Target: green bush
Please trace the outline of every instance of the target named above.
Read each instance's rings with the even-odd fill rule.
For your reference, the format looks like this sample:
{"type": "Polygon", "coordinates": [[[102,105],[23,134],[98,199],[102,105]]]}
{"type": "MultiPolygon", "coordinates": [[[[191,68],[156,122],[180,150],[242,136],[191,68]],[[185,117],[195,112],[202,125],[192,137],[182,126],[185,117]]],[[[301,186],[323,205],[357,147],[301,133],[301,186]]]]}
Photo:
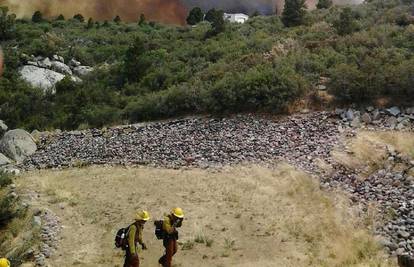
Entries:
{"type": "Polygon", "coordinates": [[[12,183],[12,179],[10,174],[6,173],[5,172],[0,170],[0,188],[6,187],[7,186],[11,184],[12,183]]]}
{"type": "Polygon", "coordinates": [[[16,32],[15,23],[16,16],[13,14],[8,14],[8,10],[9,11],[7,7],[1,7],[0,5],[0,40],[6,40],[11,39],[15,36],[16,32]]]}

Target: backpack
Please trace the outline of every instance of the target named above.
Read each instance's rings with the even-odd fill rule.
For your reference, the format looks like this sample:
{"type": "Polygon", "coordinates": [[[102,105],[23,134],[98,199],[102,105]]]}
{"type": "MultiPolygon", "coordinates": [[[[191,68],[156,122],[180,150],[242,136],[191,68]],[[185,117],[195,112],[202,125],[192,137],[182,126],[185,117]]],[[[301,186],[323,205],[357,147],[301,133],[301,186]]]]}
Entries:
{"type": "Polygon", "coordinates": [[[163,228],[163,220],[158,220],[154,222],[155,228],[155,236],[156,236],[158,240],[164,239],[166,237],[166,233],[163,228]]]}
{"type": "Polygon", "coordinates": [[[131,225],[125,228],[122,228],[117,231],[115,238],[115,247],[118,248],[126,249],[126,248],[128,244],[128,236],[129,230],[131,225]]]}

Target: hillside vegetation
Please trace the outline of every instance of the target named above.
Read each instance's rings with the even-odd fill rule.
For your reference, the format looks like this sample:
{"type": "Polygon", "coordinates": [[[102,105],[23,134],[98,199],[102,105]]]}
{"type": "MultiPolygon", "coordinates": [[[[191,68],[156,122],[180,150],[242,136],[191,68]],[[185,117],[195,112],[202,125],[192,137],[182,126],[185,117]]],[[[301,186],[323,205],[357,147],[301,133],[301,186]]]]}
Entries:
{"type": "Polygon", "coordinates": [[[17,20],[4,10],[0,18],[1,43],[5,51],[6,68],[4,76],[0,80],[0,98],[1,116],[11,128],[22,127],[42,129],[54,128],[71,129],[91,127],[192,114],[218,114],[251,111],[278,113],[287,111],[295,103],[306,96],[317,96],[313,89],[323,83],[336,100],[347,103],[375,103],[378,99],[383,103],[407,102],[413,94],[414,54],[414,27],[410,7],[413,1],[373,0],[353,8],[334,7],[307,12],[299,26],[285,27],[279,16],[256,16],[243,25],[226,23],[218,25],[202,22],[194,26],[179,27],[163,25],[141,19],[139,23],[123,23],[121,18],[113,22],[94,22],[79,15],[74,19],[65,20],[61,17],[46,22],[38,13],[32,20],[17,20]],[[17,70],[32,56],[51,56],[55,54],[63,56],[66,62],[73,58],[96,68],[81,84],[65,79],[56,85],[56,94],[46,93],[39,89],[32,88],[20,79],[17,70]]]}

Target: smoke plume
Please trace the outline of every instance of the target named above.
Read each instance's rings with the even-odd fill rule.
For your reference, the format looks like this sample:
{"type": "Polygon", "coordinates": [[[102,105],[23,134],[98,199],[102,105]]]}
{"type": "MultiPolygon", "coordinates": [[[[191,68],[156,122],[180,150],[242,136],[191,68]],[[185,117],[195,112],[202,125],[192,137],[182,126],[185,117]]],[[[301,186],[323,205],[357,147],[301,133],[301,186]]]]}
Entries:
{"type": "Polygon", "coordinates": [[[86,18],[91,17],[96,20],[112,20],[116,15],[120,16],[122,20],[129,21],[137,21],[141,13],[144,14],[147,19],[157,21],[164,23],[179,24],[184,24],[187,13],[186,7],[178,0],[0,0],[0,5],[6,5],[19,17],[30,17],[35,11],[39,10],[47,17],[52,17],[61,14],[68,18],[78,13],[82,14],[86,18]]]}

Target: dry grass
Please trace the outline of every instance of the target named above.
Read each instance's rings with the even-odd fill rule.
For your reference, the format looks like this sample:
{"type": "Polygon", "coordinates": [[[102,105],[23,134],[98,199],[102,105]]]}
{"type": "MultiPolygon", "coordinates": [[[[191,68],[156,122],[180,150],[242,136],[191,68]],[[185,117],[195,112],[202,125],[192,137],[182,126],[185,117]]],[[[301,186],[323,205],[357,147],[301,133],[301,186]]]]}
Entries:
{"type": "Polygon", "coordinates": [[[410,132],[387,131],[383,132],[365,131],[360,131],[355,138],[348,140],[348,145],[349,151],[342,151],[336,150],[332,152],[333,157],[340,163],[349,168],[361,170],[365,174],[367,175],[376,170],[383,167],[387,159],[387,147],[391,146],[395,148],[396,152],[412,158],[414,157],[414,133],[410,132]]]}
{"type": "MultiPolygon", "coordinates": [[[[187,214],[180,233],[180,241],[187,250],[180,250],[174,260],[177,266],[320,266],[394,266],[383,254],[375,241],[365,229],[341,194],[329,195],[321,191],[318,184],[308,176],[283,163],[274,170],[255,166],[230,168],[214,172],[202,170],[171,170],[148,168],[92,167],[59,171],[40,171],[30,173],[20,180],[19,188],[37,191],[42,195],[39,205],[45,205],[59,215],[64,223],[63,238],[58,255],[50,260],[51,266],[121,266],[122,254],[113,248],[113,235],[117,229],[130,223],[134,210],[140,208],[149,209],[153,219],[158,219],[173,206],[182,206],[187,214]],[[76,205],[68,204],[75,199],[76,205]]],[[[151,221],[143,233],[149,249],[141,253],[142,266],[157,266],[157,260],[162,252],[162,242],[155,240],[151,221]]]]}

